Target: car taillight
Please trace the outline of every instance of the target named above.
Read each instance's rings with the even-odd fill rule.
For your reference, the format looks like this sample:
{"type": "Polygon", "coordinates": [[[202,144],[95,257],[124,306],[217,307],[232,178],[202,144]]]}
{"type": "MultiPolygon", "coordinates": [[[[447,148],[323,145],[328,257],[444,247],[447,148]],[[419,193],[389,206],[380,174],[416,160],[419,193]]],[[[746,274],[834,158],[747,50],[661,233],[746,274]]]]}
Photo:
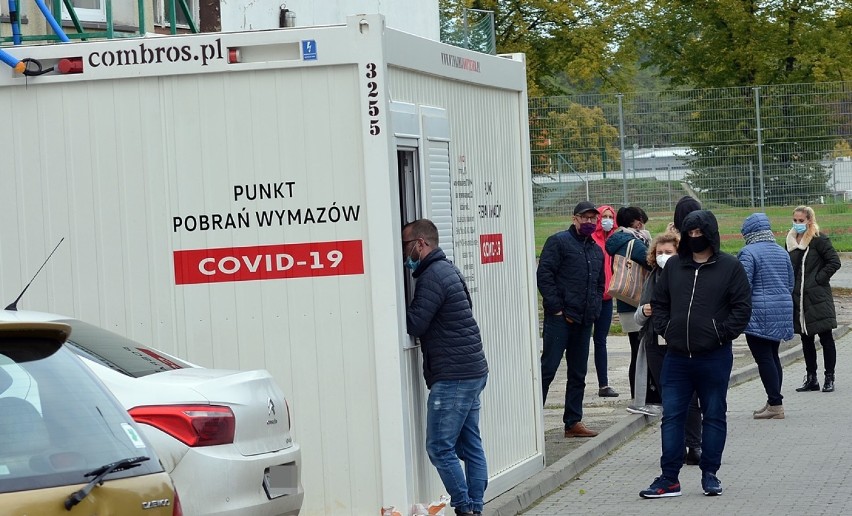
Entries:
{"type": "Polygon", "coordinates": [[[144,406],[132,408],[128,412],[136,422],[150,425],[174,437],[190,447],[208,446],[233,443],[235,432],[235,417],[230,407],[206,405],[166,405],[164,406],[144,406]]]}
{"type": "Polygon", "coordinates": [[[179,495],[176,488],[173,486],[174,493],[173,516],[183,516],[182,506],[180,502],[179,495]]]}

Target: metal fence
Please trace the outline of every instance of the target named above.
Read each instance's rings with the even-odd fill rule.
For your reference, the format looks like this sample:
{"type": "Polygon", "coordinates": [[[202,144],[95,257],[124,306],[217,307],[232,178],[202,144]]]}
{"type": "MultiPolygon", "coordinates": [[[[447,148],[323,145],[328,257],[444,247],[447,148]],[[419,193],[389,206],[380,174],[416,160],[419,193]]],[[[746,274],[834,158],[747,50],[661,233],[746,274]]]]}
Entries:
{"type": "Polygon", "coordinates": [[[827,83],[650,92],[631,94],[595,95],[531,98],[529,104],[530,130],[536,214],[567,214],[578,200],[589,199],[600,204],[624,205],[633,204],[654,211],[671,211],[679,198],[687,193],[700,199],[707,207],[789,205],[852,201],[852,82],[827,83]]]}
{"type": "Polygon", "coordinates": [[[464,48],[488,54],[496,54],[496,38],[494,12],[486,10],[464,8],[460,17],[442,17],[440,40],[445,43],[464,48]]]}

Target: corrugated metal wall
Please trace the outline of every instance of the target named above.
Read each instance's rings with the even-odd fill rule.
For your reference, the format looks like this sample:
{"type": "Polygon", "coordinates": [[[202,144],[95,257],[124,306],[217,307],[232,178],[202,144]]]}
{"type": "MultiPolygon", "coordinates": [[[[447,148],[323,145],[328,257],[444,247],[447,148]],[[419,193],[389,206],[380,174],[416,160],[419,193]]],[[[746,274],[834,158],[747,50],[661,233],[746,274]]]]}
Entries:
{"type": "Polygon", "coordinates": [[[331,514],[365,501],[371,508],[379,504],[378,421],[375,353],[372,334],[369,263],[364,274],[175,286],[171,251],[365,239],[367,225],[358,68],[354,65],[210,75],[70,83],[12,90],[2,108],[7,114],[25,110],[12,140],[0,139],[3,187],[0,194],[8,224],[0,241],[3,296],[11,302],[61,236],[69,238],[21,303],[21,308],[58,312],[100,324],[204,366],[240,369],[266,368],[271,371],[291,402],[296,439],[303,448],[303,480],[309,514],[331,514]],[[312,208],[359,207],[359,219],[347,222],[258,225],[258,212],[312,208]],[[188,217],[249,213],[249,225],[228,230],[187,230],[188,217]],[[292,181],[292,193],[273,199],[236,198],[235,187],[292,181]],[[174,216],[184,218],[183,228],[174,229],[174,216]]]}
{"type": "MultiPolygon", "coordinates": [[[[518,92],[474,86],[391,67],[389,80],[392,100],[444,108],[448,111],[451,132],[450,153],[454,186],[453,207],[455,230],[455,262],[466,277],[472,292],[474,312],[481,329],[490,371],[489,381],[482,398],[481,425],[491,477],[507,473],[521,463],[544,454],[538,447],[541,408],[537,406],[535,391],[541,387],[534,379],[538,364],[530,330],[538,325],[532,318],[529,302],[529,277],[532,255],[527,227],[528,217],[524,200],[529,181],[518,138],[522,134],[518,92]],[[503,262],[481,264],[479,235],[502,234],[503,262]],[[496,124],[494,113],[518,113],[518,116],[502,116],[496,124]],[[507,166],[516,168],[517,174],[505,174],[507,166]]],[[[415,436],[422,444],[417,448],[420,492],[442,492],[440,482],[423,449],[423,428],[415,436]]],[[[420,374],[419,348],[407,349],[410,374],[420,374]]],[[[421,424],[425,425],[425,385],[422,392],[410,401],[419,404],[421,424]]]]}

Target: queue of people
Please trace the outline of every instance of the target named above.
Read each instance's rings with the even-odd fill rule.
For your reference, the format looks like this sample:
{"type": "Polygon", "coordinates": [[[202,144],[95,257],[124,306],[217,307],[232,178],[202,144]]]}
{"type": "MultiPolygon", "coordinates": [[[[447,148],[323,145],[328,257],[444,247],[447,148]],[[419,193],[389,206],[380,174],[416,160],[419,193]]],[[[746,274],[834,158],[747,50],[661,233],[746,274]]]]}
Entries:
{"type": "Polygon", "coordinates": [[[631,357],[628,374],[631,394],[630,412],[662,417],[661,475],[639,495],[645,499],[680,495],[678,473],[683,464],[698,465],[702,472],[702,489],[706,496],[722,495],[722,484],[717,476],[727,434],[726,397],[733,361],[733,340],[744,334],[768,398],[752,415],[753,419],[785,419],[782,390],[783,374],[779,354],[780,344],[798,334],[802,341],[807,371],[799,392],[820,390],[814,338],[819,337],[824,353],[823,393],[834,391],[836,352],[831,330],[837,326],[829,280],[841,265],[829,239],[820,233],[812,207],[796,207],[785,247],[778,245],[767,214],[755,213],[746,218],[740,230],[745,245],[735,256],[722,252],[718,224],[714,214],[689,195],[679,200],[666,231],[652,240],[644,226],[647,216],[641,208],[628,206],[615,210],[610,206],[597,207],[586,200],[575,207],[572,227],[549,238],[543,249],[537,277],[545,314],[542,366],[543,401],[563,356],[569,368],[564,421],[566,437],[594,437],[598,432],[582,424],[584,379],[593,327],[599,396],[618,395],[609,384],[605,354],[606,335],[601,327],[612,319],[612,299],[607,292],[615,256],[623,256],[650,273],[637,306],[618,299],[613,308],[630,343],[631,357]],[[570,305],[584,299],[588,301],[580,319],[564,316],[570,305]],[[592,242],[602,249],[603,274],[597,273],[592,242]],[[588,314],[599,306],[608,313],[588,314]],[[561,269],[565,282],[558,280],[561,269]]]}
{"type": "MultiPolygon", "coordinates": [[[[666,231],[652,239],[645,227],[648,217],[641,208],[629,206],[618,210],[583,200],[574,207],[571,225],[547,238],[538,261],[537,282],[544,314],[541,363],[542,403],[564,357],[568,371],[563,416],[565,438],[590,438],[599,434],[583,423],[583,405],[590,344],[593,338],[599,397],[619,397],[608,381],[606,344],[613,316],[613,298],[606,290],[612,280],[614,257],[650,272],[635,305],[618,298],[614,308],[631,345],[629,412],[661,417],[661,473],[640,495],[643,499],[680,496],[679,471],[684,463],[700,466],[704,495],[717,496],[724,492],[718,476],[727,435],[727,391],[733,363],[733,340],[743,333],[755,361],[768,400],[752,414],[755,419],[785,419],[779,344],[800,335],[807,372],[798,392],[819,391],[815,338],[819,337],[824,359],[823,393],[835,391],[836,349],[831,330],[837,327],[830,280],[841,264],[829,238],[821,233],[812,207],[797,206],[783,247],[778,245],[767,214],[755,213],[746,218],[740,230],[745,244],[735,257],[722,251],[717,218],[694,198],[685,195],[678,203],[666,231]]],[[[407,312],[408,333],[421,339],[426,384],[429,390],[425,448],[450,495],[455,514],[480,515],[488,476],[479,429],[480,395],[487,383],[488,367],[470,296],[462,276],[440,249],[436,226],[426,218],[405,225],[402,236],[403,260],[418,281],[407,312]],[[451,398],[465,405],[450,418],[437,408],[451,398]]]]}

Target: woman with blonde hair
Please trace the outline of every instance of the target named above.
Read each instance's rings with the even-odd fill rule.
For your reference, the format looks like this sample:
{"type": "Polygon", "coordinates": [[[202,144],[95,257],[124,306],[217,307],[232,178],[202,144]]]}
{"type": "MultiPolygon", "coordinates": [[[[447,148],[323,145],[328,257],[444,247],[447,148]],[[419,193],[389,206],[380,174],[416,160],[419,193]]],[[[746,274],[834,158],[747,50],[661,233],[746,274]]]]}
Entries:
{"type": "Polygon", "coordinates": [[[794,332],[800,335],[806,364],[806,375],[802,386],[795,390],[800,392],[821,390],[817,377],[817,364],[815,344],[815,335],[819,336],[823,350],[825,377],[822,392],[833,392],[835,387],[836,348],[832,333],[832,329],[837,327],[835,308],[830,283],[830,279],[841,266],[840,260],[828,237],[820,233],[813,208],[807,206],[797,206],[793,213],[793,225],[786,238],[786,245],[794,271],[795,279],[793,294],[794,316],[794,332]]]}

